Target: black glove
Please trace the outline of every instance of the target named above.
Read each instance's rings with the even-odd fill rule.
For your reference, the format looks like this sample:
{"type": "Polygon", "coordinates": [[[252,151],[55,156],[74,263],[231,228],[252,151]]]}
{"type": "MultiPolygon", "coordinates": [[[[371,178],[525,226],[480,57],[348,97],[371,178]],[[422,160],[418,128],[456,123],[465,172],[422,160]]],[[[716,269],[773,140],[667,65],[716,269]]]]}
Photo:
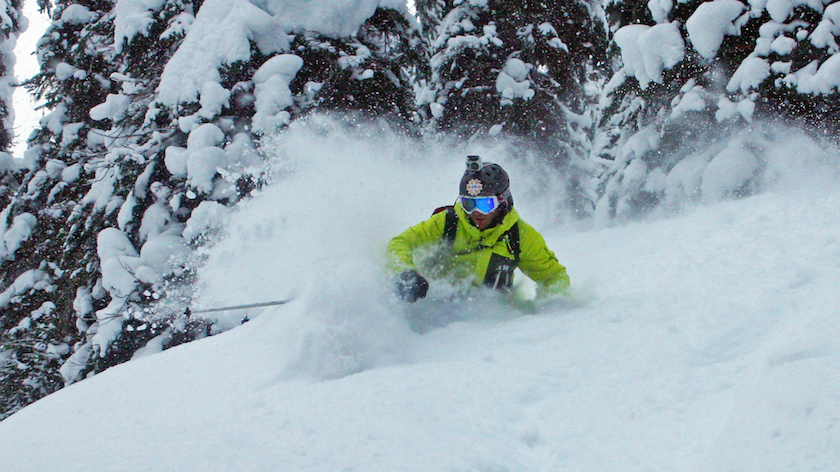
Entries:
{"type": "Polygon", "coordinates": [[[407,302],[412,303],[421,298],[425,297],[428,291],[429,285],[426,279],[413,270],[407,270],[399,275],[396,281],[395,287],[395,291],[398,297],[407,302]]]}

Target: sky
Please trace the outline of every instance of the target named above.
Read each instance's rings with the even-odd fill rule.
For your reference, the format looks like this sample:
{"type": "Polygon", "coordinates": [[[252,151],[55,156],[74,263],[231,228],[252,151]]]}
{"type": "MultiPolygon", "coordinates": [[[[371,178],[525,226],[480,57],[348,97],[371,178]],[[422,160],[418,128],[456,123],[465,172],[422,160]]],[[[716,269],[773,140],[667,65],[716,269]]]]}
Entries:
{"type": "MultiPolygon", "coordinates": [[[[39,65],[34,54],[36,44],[49,24],[49,20],[47,16],[38,12],[36,0],[25,0],[23,7],[24,16],[29,19],[29,27],[19,36],[15,49],[16,60],[15,75],[20,83],[31,77],[39,71],[39,65]]],[[[15,114],[15,144],[12,150],[13,157],[21,159],[26,148],[26,140],[33,129],[37,127],[38,121],[44,115],[43,110],[35,111],[36,103],[26,89],[20,87],[14,92],[13,103],[15,114]]]]}
{"type": "MultiPolygon", "coordinates": [[[[772,184],[748,198],[701,203],[607,227],[556,219],[541,182],[563,180],[549,170],[509,159],[505,147],[450,147],[440,143],[416,143],[376,128],[346,128],[331,120],[312,116],[267,144],[275,172],[270,186],[227,216],[219,242],[206,249],[194,309],[293,298],[288,305],[213,315],[234,327],[246,313],[252,321],[215,336],[139,358],[67,387],[0,422],[0,454],[7,470],[116,471],[396,471],[703,471],[836,470],[840,462],[840,442],[836,433],[840,416],[840,291],[840,191],[836,153],[827,152],[813,165],[814,143],[796,132],[776,137],[794,151],[772,184]],[[433,208],[454,199],[467,152],[501,164],[509,172],[519,214],[540,231],[572,277],[573,297],[537,302],[537,313],[524,314],[502,299],[477,292],[469,299],[450,299],[444,282],[433,281],[429,298],[407,307],[390,297],[381,259],[389,238],[428,216],[433,208]]],[[[519,290],[527,295],[527,281],[519,274],[519,290]]]]}

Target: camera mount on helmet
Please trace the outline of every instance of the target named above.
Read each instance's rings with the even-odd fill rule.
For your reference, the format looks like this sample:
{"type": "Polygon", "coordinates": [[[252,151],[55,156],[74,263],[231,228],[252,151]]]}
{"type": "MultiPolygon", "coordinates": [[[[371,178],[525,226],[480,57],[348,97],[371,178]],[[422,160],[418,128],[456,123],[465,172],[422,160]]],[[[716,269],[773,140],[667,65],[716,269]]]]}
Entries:
{"type": "Polygon", "coordinates": [[[479,171],[482,167],[483,163],[480,156],[476,155],[468,155],[466,161],[466,170],[469,172],[475,172],[479,171]]]}

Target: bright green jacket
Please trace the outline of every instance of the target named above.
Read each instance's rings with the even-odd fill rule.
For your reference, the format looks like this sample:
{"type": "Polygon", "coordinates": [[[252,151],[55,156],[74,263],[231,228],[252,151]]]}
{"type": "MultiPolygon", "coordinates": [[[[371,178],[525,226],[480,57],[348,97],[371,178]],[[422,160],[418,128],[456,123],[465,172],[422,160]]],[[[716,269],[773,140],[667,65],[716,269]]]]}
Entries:
{"type": "MultiPolygon", "coordinates": [[[[570,283],[565,267],[560,264],[555,255],[546,245],[544,238],[531,226],[521,220],[515,209],[511,209],[500,224],[482,231],[473,225],[458,201],[454,207],[457,217],[457,229],[451,248],[443,241],[446,212],[442,211],[395,237],[388,244],[389,267],[394,274],[411,269],[427,277],[468,280],[474,285],[492,285],[493,281],[488,279],[488,268],[492,271],[491,280],[499,263],[516,265],[522,272],[538,284],[538,294],[542,296],[566,292],[570,283]],[[515,264],[513,252],[509,246],[509,230],[518,223],[520,246],[520,260],[515,264]]],[[[512,271],[506,285],[512,284],[512,271]]]]}

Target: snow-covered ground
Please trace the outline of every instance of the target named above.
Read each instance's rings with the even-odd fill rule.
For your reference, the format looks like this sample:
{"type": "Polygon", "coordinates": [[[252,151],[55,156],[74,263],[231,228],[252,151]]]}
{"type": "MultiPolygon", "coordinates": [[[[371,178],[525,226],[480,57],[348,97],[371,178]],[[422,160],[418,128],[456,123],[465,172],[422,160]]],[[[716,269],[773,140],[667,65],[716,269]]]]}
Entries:
{"type": "MultiPolygon", "coordinates": [[[[689,207],[679,215],[652,217],[610,228],[593,229],[555,219],[553,209],[561,195],[559,177],[524,163],[507,161],[501,148],[448,148],[442,144],[409,145],[395,136],[333,130],[328,122],[320,129],[291,132],[268,146],[275,157],[275,182],[228,217],[223,240],[208,250],[196,308],[294,298],[288,305],[248,312],[252,321],[218,335],[126,363],[53,394],[0,422],[0,460],[7,471],[547,471],[831,471],[840,469],[840,194],[836,160],[817,173],[799,173],[792,163],[788,176],[754,197],[689,207]],[[520,215],[541,231],[573,279],[575,301],[543,305],[538,314],[525,315],[492,300],[474,300],[488,310],[483,317],[469,304],[451,307],[424,299],[412,310],[438,317],[465,315],[421,334],[411,330],[403,307],[386,295],[381,254],[389,238],[454,199],[466,152],[477,152],[507,168],[520,215]]],[[[217,318],[221,325],[235,325],[244,313],[228,312],[217,318]]]]}

